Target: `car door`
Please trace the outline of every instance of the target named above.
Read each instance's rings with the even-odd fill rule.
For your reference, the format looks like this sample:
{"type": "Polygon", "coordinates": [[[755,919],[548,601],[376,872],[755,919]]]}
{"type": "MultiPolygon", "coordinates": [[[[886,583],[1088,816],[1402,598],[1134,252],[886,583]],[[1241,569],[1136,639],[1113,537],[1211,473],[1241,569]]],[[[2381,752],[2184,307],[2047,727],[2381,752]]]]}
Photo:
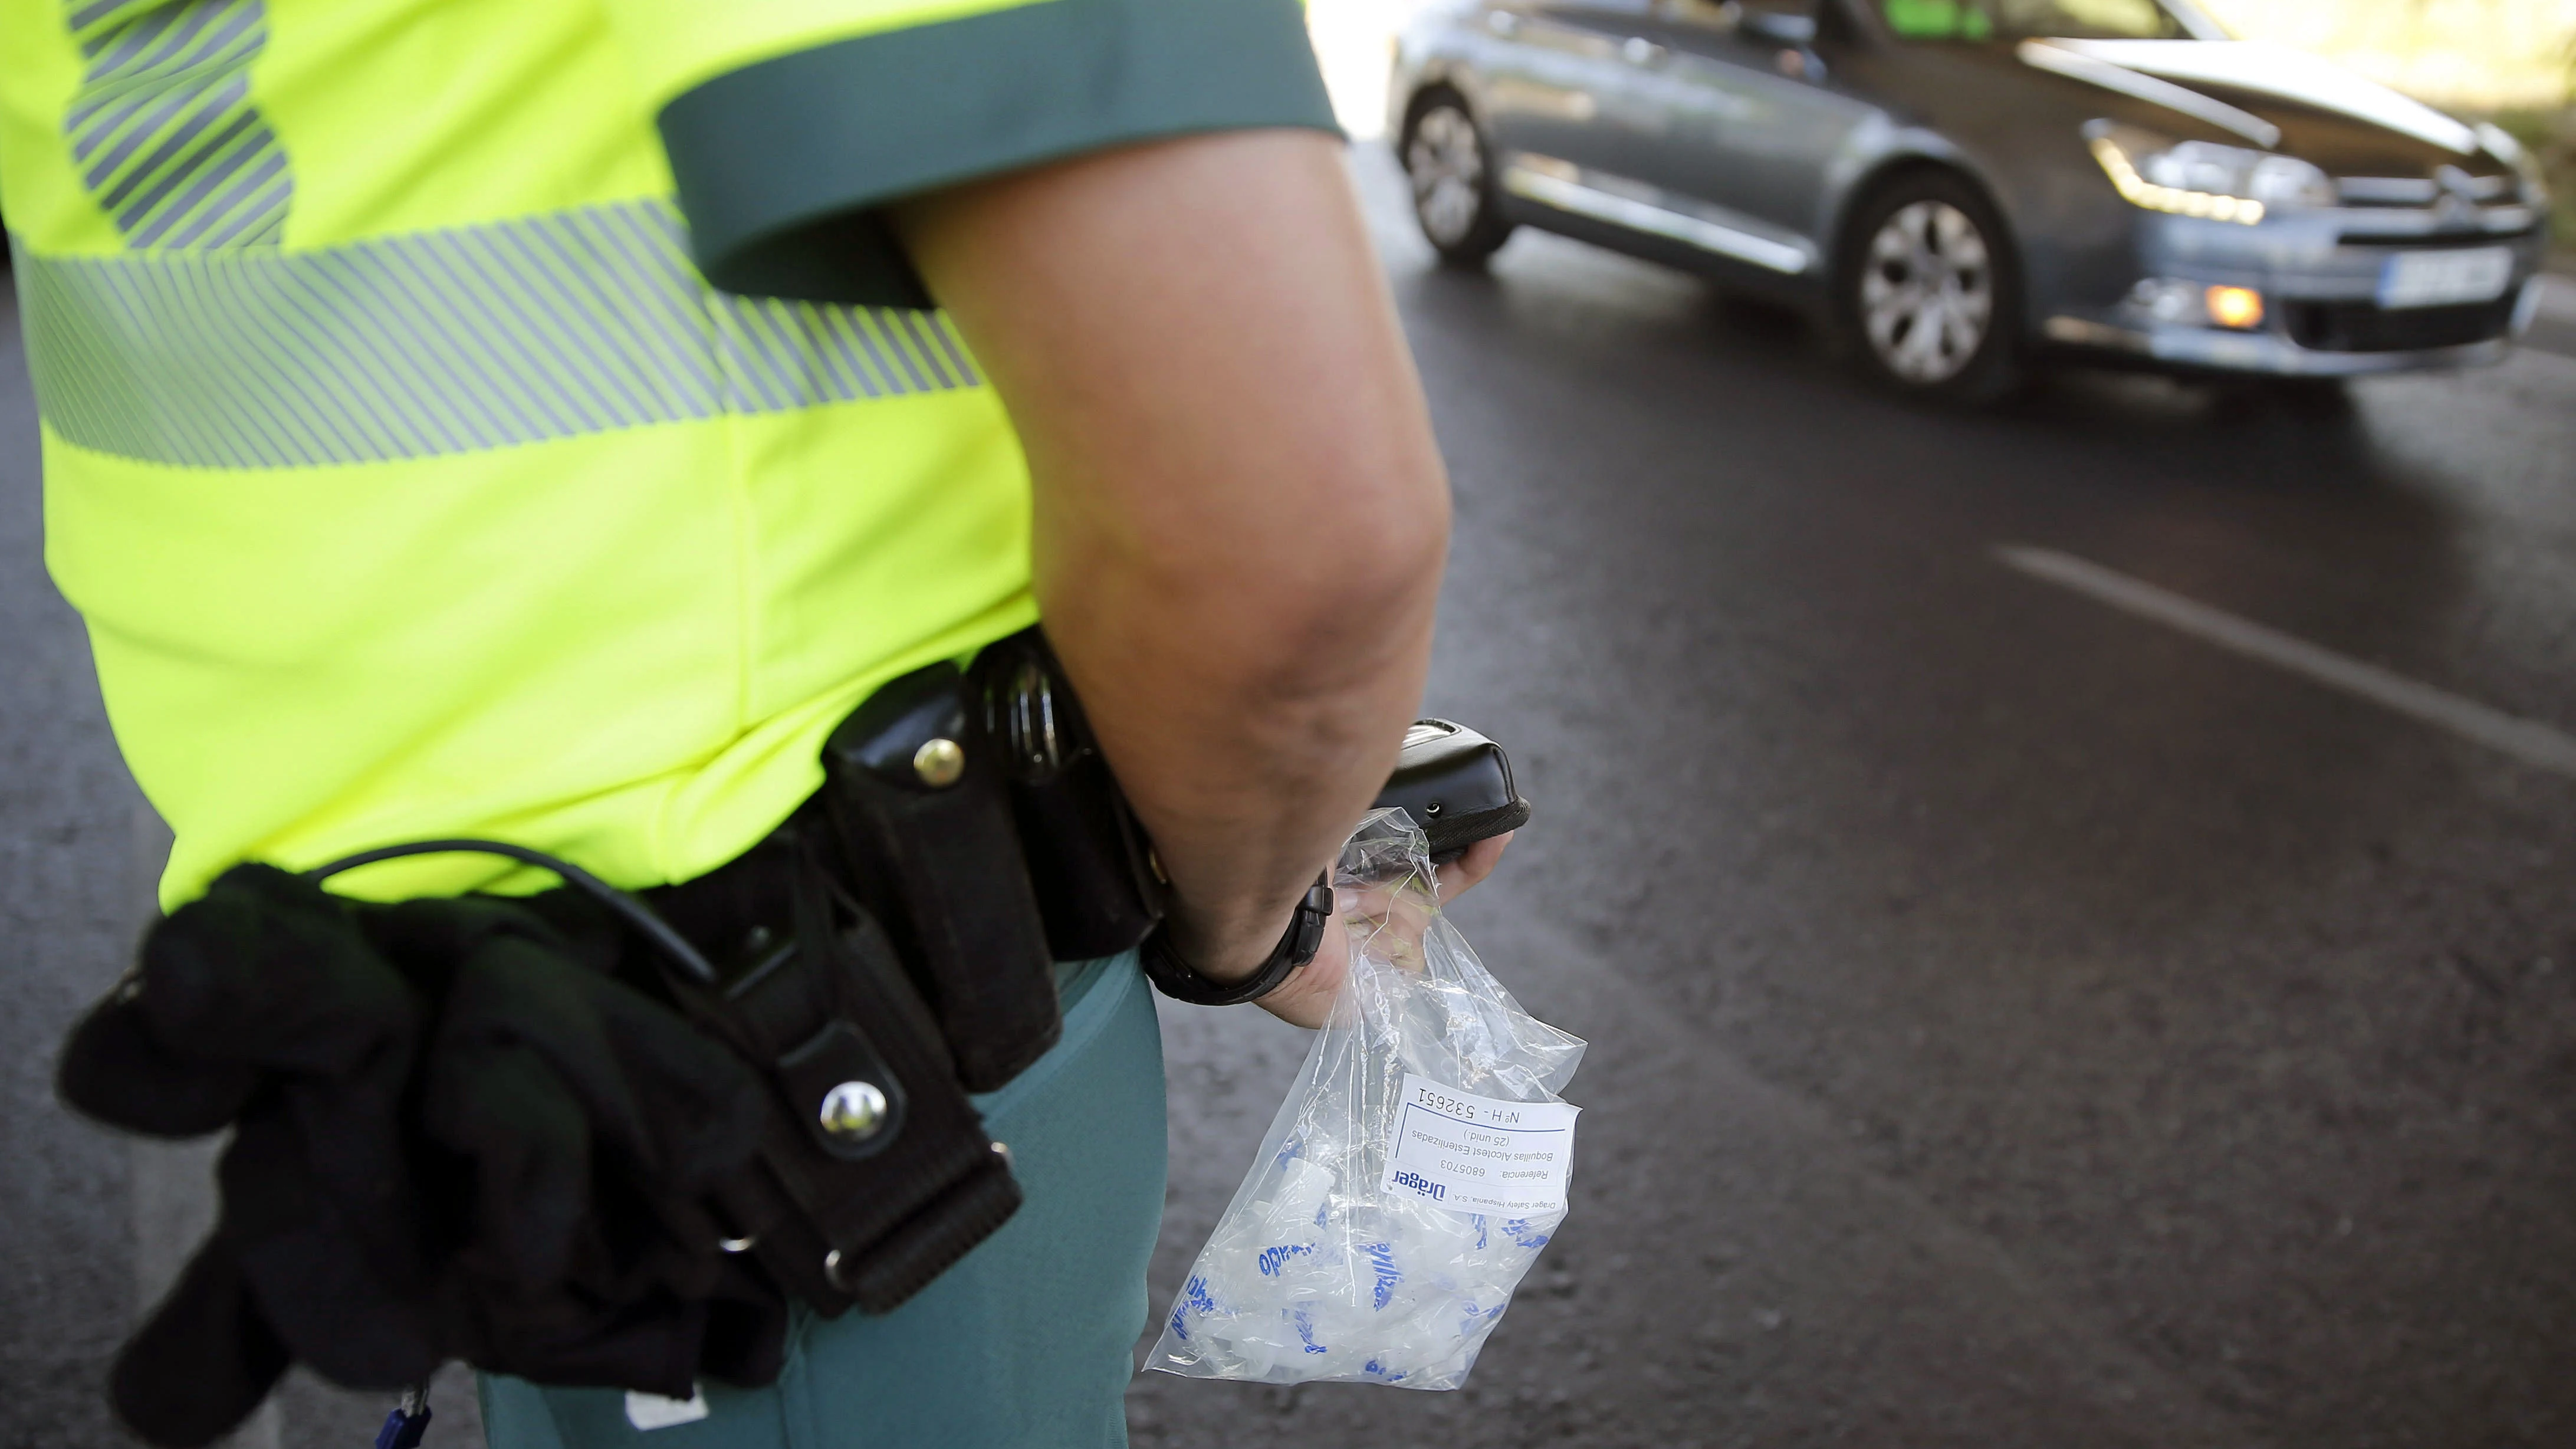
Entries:
{"type": "MultiPolygon", "coordinates": [[[[1853,132],[1877,114],[1873,106],[1836,90],[1815,45],[1815,0],[1759,0],[1752,6],[1706,0],[1657,0],[1652,38],[1668,52],[1659,60],[1670,90],[1682,98],[1643,165],[1639,178],[1681,199],[1704,220],[1740,234],[1735,259],[1794,276],[1815,270],[1824,254],[1824,215],[1830,171],[1853,132]]],[[[1712,249],[1726,251],[1729,237],[1712,235],[1712,249]]]]}
{"type": "Polygon", "coordinates": [[[1575,171],[1621,172],[1641,164],[1663,113],[1659,98],[1640,91],[1638,60],[1661,47],[1644,35],[1652,24],[1654,0],[1523,0],[1486,9],[1480,22],[1493,39],[1480,58],[1482,117],[1502,168],[1505,188],[1547,202],[1529,183],[1533,177],[1568,180],[1575,171]]]}

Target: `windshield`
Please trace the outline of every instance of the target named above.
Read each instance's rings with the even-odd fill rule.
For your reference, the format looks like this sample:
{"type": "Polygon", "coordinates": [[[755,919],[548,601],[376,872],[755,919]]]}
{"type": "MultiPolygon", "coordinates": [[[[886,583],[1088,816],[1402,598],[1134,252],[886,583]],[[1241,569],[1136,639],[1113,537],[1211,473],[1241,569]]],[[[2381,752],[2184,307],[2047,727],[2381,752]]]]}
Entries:
{"type": "Polygon", "coordinates": [[[2120,39],[2190,39],[2193,32],[2156,0],[1881,0],[1884,17],[1895,34],[1908,39],[1984,41],[2042,37],[2120,39]]]}

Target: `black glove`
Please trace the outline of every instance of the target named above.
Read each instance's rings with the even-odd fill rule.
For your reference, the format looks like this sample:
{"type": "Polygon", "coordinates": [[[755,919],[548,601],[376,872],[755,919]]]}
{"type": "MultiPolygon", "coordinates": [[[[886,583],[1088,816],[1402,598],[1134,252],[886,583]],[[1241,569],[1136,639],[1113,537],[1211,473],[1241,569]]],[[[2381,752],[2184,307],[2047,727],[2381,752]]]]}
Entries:
{"type": "Polygon", "coordinates": [[[227,872],[206,895],[158,924],[146,938],[137,969],[74,1029],[59,1066],[58,1089],[64,1102],[102,1122],[155,1136],[185,1138],[217,1131],[237,1119],[261,1084],[274,1074],[344,1078],[406,1068],[423,1026],[422,1002],[359,931],[347,904],[299,878],[267,866],[245,865],[227,872]]]}
{"type": "MultiPolygon", "coordinates": [[[[747,1383],[774,1379],[783,1350],[786,1309],[776,1289],[718,1247],[725,1231],[700,1204],[753,1164],[768,1106],[765,1087],[746,1065],[668,1008],[577,958],[580,953],[525,907],[501,902],[422,902],[392,909],[375,932],[401,955],[434,941],[434,955],[459,957],[423,1074],[420,1122],[430,1139],[465,1162],[467,1232],[454,1262],[471,1320],[461,1328],[478,1366],[550,1383],[622,1386],[685,1398],[699,1372],[747,1383]]],[[[575,941],[615,940],[604,922],[575,941]]]]}
{"type": "Polygon", "coordinates": [[[220,1174],[224,1210],[216,1233],[122,1355],[111,1379],[117,1410],[146,1438],[165,1444],[204,1444],[254,1408],[294,1355],[352,1386],[396,1387],[421,1381],[442,1361],[433,1310],[434,1265],[404,1141],[403,1100],[428,1019],[420,995],[369,945],[347,905],[307,882],[265,866],[243,866],[150,933],[137,971],[75,1028],[59,1066],[58,1091],[68,1104],[104,1122],[159,1136],[186,1137],[235,1126],[220,1174]]]}
{"type": "Polygon", "coordinates": [[[557,893],[528,904],[475,898],[362,908],[269,867],[240,866],[149,936],[139,970],[74,1030],[58,1080],[65,1101],[105,1122],[167,1137],[236,1128],[221,1168],[222,1222],[177,1286],[121,1354],[111,1385],[118,1412],[149,1441],[178,1447],[208,1443],[253,1410],[292,1356],[344,1385],[390,1389],[419,1383],[448,1357],[546,1382],[622,1386],[685,1397],[698,1373],[753,1384],[777,1374],[786,1313],[775,1287],[722,1252],[699,1198],[750,1164],[768,1101],[752,1071],[664,1007],[603,973],[622,945],[617,927],[557,893]]]}
{"type": "Polygon", "coordinates": [[[120,1419],[145,1442],[181,1449],[205,1444],[251,1415],[292,1362],[289,1350],[258,1312],[238,1260],[220,1230],[189,1263],[161,1306],[121,1350],[110,1373],[110,1398],[120,1419]]]}

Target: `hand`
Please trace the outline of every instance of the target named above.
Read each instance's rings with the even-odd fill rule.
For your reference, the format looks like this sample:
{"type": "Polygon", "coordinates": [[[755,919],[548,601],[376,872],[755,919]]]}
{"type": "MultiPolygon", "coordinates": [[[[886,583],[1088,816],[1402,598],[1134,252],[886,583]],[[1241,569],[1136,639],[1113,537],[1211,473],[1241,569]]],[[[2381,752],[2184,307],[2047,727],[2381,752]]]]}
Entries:
{"type": "Polygon", "coordinates": [[[1516,832],[1506,832],[1472,843],[1456,860],[1436,867],[1437,882],[1441,901],[1447,904],[1487,878],[1495,869],[1516,832]]]}
{"type": "MultiPolygon", "coordinates": [[[[1346,916],[1356,914],[1385,922],[1385,913],[1370,910],[1366,904],[1344,901],[1327,926],[1315,958],[1257,1004],[1277,1017],[1301,1027],[1316,1028],[1322,1026],[1350,968],[1350,939],[1346,916]]],[[[1444,906],[1487,878],[1497,866],[1514,833],[1509,832],[1474,843],[1455,861],[1436,867],[1438,894],[1444,906]]]]}

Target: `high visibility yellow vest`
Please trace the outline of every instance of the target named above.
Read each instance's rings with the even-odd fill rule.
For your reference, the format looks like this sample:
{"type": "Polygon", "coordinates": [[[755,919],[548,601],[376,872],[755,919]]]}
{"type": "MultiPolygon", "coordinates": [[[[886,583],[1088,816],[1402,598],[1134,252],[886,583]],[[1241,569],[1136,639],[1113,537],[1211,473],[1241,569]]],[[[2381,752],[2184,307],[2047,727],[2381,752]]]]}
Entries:
{"type": "MultiPolygon", "coordinates": [[[[87,622],[110,720],[134,774],[178,837],[161,893],[173,905],[245,857],[298,867],[382,843],[470,832],[555,851],[629,887],[686,879],[738,855],[816,788],[824,734],[879,682],[1029,624],[1027,474],[1008,420],[955,331],[922,293],[877,208],[939,185],[1126,141],[1197,130],[1332,123],[1292,0],[0,0],[0,185],[44,431],[48,567],[87,622]]],[[[349,877],[351,890],[390,896],[546,883],[463,855],[392,862],[349,877]]]]}

